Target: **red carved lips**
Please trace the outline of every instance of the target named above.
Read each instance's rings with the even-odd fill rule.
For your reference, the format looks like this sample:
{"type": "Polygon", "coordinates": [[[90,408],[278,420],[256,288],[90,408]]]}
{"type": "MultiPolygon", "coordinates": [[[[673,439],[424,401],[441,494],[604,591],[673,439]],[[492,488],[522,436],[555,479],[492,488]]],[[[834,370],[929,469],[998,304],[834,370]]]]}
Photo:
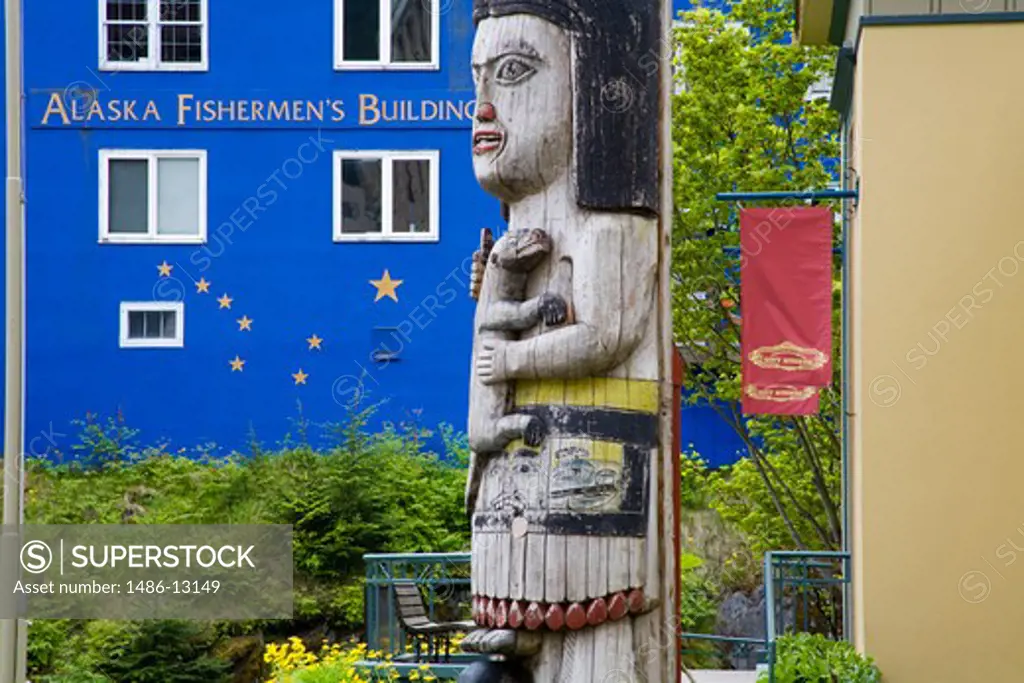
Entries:
{"type": "Polygon", "coordinates": [[[483,155],[492,152],[501,148],[504,141],[504,133],[497,129],[486,128],[482,128],[475,131],[473,137],[473,153],[476,155],[483,155]]]}

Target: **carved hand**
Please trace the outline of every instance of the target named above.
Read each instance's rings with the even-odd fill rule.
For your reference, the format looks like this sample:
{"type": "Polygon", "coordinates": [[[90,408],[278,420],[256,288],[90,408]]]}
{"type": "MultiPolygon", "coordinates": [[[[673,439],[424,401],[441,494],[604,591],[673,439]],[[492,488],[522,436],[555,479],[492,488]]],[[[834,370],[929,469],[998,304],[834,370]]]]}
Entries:
{"type": "Polygon", "coordinates": [[[481,347],[476,359],[476,372],[481,382],[489,385],[507,380],[505,357],[506,343],[496,340],[481,341],[481,347]]]}
{"type": "Polygon", "coordinates": [[[539,314],[544,323],[550,326],[560,325],[566,322],[568,315],[568,307],[566,302],[561,296],[550,293],[544,293],[539,298],[539,314]]]}

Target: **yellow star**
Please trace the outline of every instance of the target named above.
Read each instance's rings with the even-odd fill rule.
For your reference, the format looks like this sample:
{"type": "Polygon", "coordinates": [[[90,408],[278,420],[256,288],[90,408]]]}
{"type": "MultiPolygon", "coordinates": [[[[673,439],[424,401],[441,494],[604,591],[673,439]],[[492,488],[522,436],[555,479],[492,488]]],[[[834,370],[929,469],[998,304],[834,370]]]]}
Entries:
{"type": "Polygon", "coordinates": [[[223,296],[217,299],[221,309],[225,308],[230,309],[233,299],[225,293],[223,296]]]}
{"type": "Polygon", "coordinates": [[[246,361],[241,359],[237,354],[234,360],[229,361],[232,368],[232,372],[242,372],[246,361]]]}
{"type": "Polygon", "coordinates": [[[157,266],[159,273],[160,277],[169,277],[173,269],[173,265],[168,264],[165,259],[162,263],[157,266]]]}
{"type": "Polygon", "coordinates": [[[247,316],[243,315],[243,318],[239,319],[236,321],[239,325],[239,331],[251,331],[251,325],[253,320],[248,318],[247,316]]]}
{"type": "Polygon", "coordinates": [[[300,368],[297,373],[292,374],[296,385],[305,385],[307,379],[309,375],[306,373],[300,368]]]}
{"type": "Polygon", "coordinates": [[[211,283],[205,280],[205,278],[201,278],[200,281],[195,283],[197,293],[209,293],[209,287],[211,283]]]}
{"type": "Polygon", "coordinates": [[[310,350],[316,349],[317,350],[322,350],[321,345],[324,339],[320,338],[314,333],[311,337],[307,339],[308,344],[310,350]]]}
{"type": "Polygon", "coordinates": [[[403,282],[403,280],[392,280],[388,270],[385,270],[381,280],[372,280],[368,282],[377,289],[375,303],[386,296],[391,298],[393,301],[398,302],[396,290],[403,282]]]}

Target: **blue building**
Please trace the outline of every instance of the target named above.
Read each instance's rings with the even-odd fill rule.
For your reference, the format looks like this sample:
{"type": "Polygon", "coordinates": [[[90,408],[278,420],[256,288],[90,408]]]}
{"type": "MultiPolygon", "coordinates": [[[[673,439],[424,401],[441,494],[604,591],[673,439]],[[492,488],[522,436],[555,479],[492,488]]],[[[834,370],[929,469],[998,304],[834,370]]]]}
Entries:
{"type": "MultiPolygon", "coordinates": [[[[502,229],[498,204],[477,186],[472,171],[469,134],[474,107],[469,55],[473,36],[470,0],[316,0],[282,5],[264,0],[100,0],[64,4],[58,13],[42,3],[25,3],[27,265],[26,440],[30,454],[67,449],[77,433],[72,420],[119,415],[149,443],[170,442],[173,449],[211,443],[246,451],[252,438],[271,446],[291,430],[299,410],[310,423],[342,423],[357,409],[378,405],[370,424],[410,422],[430,429],[447,422],[461,429],[465,421],[473,307],[467,288],[470,260],[482,228],[502,229]]],[[[731,456],[712,415],[696,409],[684,419],[684,440],[716,460],[731,456]]]]}

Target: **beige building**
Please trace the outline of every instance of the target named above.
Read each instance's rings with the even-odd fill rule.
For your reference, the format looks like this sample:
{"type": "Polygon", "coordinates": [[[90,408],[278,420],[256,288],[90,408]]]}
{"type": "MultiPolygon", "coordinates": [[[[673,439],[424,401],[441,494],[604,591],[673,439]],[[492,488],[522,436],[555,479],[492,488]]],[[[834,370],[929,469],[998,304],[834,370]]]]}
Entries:
{"type": "Polygon", "coordinates": [[[856,645],[876,658],[887,683],[1018,683],[1024,680],[1024,310],[1024,20],[1024,0],[798,0],[799,39],[805,44],[840,44],[832,104],[844,114],[847,186],[860,188],[848,220],[849,283],[845,317],[849,396],[850,546],[853,556],[853,634],[856,645]]]}

